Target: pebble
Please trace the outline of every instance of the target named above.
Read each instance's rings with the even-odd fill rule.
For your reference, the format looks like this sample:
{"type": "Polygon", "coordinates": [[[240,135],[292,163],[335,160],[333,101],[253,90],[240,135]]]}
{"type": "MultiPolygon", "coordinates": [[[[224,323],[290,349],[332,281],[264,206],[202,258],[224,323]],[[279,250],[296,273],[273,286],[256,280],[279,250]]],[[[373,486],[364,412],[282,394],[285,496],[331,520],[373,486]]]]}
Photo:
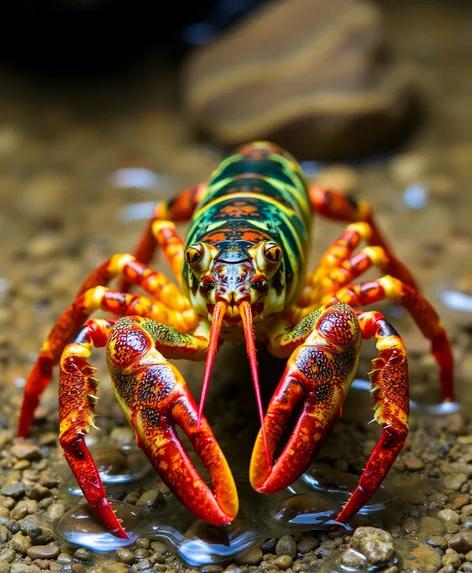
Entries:
{"type": "Polygon", "coordinates": [[[147,491],[142,494],[136,503],[136,507],[158,508],[163,504],[165,500],[161,491],[156,489],[152,489],[147,491]]]}
{"type": "Polygon", "coordinates": [[[25,488],[21,482],[14,482],[7,485],[0,490],[0,494],[11,497],[15,499],[18,499],[24,496],[25,492],[25,488]]]}
{"type": "Polygon", "coordinates": [[[258,547],[254,547],[246,550],[241,553],[235,557],[236,564],[241,565],[259,565],[263,559],[263,555],[262,550],[258,547]]]}
{"type": "Polygon", "coordinates": [[[395,553],[392,536],[387,532],[381,529],[373,527],[358,527],[353,534],[349,546],[354,550],[365,556],[366,560],[369,565],[376,565],[385,564],[392,560],[395,553]]]}
{"type": "Polygon", "coordinates": [[[34,559],[54,559],[58,557],[60,553],[60,549],[58,545],[54,543],[51,543],[47,545],[35,545],[29,548],[27,552],[28,556],[34,559]]]}
{"type": "Polygon", "coordinates": [[[118,548],[116,551],[117,558],[122,562],[126,564],[131,565],[135,563],[136,559],[134,554],[130,549],[124,548],[118,548]]]}
{"type": "Polygon", "coordinates": [[[318,540],[313,536],[308,535],[302,537],[301,541],[297,544],[297,548],[298,552],[304,554],[314,550],[319,546],[318,540]]]}
{"type": "Polygon", "coordinates": [[[35,444],[21,443],[17,443],[11,447],[11,454],[20,460],[26,459],[31,461],[42,457],[41,451],[39,447],[35,444]]]}
{"type": "Polygon", "coordinates": [[[342,565],[354,569],[361,569],[365,564],[365,559],[362,555],[350,548],[349,548],[342,554],[341,561],[342,565]]]}
{"type": "Polygon", "coordinates": [[[28,550],[31,546],[31,541],[29,537],[24,535],[20,532],[14,534],[9,543],[11,549],[22,555],[27,555],[28,550]]]}
{"type": "Polygon", "coordinates": [[[444,566],[452,565],[454,568],[458,568],[461,564],[461,560],[459,554],[455,551],[451,549],[447,549],[445,554],[442,558],[440,563],[444,566]]]}
{"type": "Polygon", "coordinates": [[[443,535],[447,532],[444,523],[440,519],[430,516],[426,516],[419,519],[418,524],[418,532],[429,536],[436,535],[443,535]]]}
{"type": "Polygon", "coordinates": [[[463,506],[461,510],[461,515],[464,516],[471,516],[472,514],[472,504],[468,504],[464,506],[463,506]]]}
{"type": "Polygon", "coordinates": [[[277,556],[281,556],[286,555],[292,558],[292,559],[296,557],[297,551],[297,545],[294,538],[289,535],[283,535],[279,540],[276,545],[275,552],[277,556]]]}
{"type": "Polygon", "coordinates": [[[50,521],[54,522],[60,519],[65,514],[66,508],[63,503],[55,503],[51,505],[50,505],[47,511],[47,515],[50,521]]]}
{"type": "Polygon", "coordinates": [[[261,549],[264,554],[274,552],[277,542],[277,538],[274,538],[276,537],[265,540],[261,545],[261,549]]]}
{"type": "Polygon", "coordinates": [[[284,570],[285,570],[291,567],[293,563],[293,558],[288,555],[281,555],[275,559],[274,563],[279,569],[284,570]]]}
{"type": "Polygon", "coordinates": [[[444,523],[446,523],[451,522],[455,524],[459,524],[460,522],[460,517],[458,513],[451,509],[444,509],[438,512],[438,518],[444,523]]]}
{"type": "Polygon", "coordinates": [[[470,495],[468,494],[459,494],[455,496],[454,496],[451,501],[451,508],[455,510],[461,509],[462,508],[470,502],[470,495]]]}
{"type": "Polygon", "coordinates": [[[472,532],[462,531],[457,533],[450,538],[448,543],[449,547],[460,553],[466,553],[472,550],[472,532]]]}
{"type": "Polygon", "coordinates": [[[88,550],[84,548],[79,548],[75,551],[74,556],[75,558],[80,560],[83,561],[87,561],[91,559],[91,552],[88,550]]]}
{"type": "Polygon", "coordinates": [[[453,474],[447,475],[443,477],[443,484],[444,488],[452,490],[457,491],[467,482],[467,475],[464,473],[453,474]]]}
{"type": "Polygon", "coordinates": [[[15,556],[15,552],[12,548],[4,547],[4,548],[0,550],[0,561],[5,561],[9,563],[10,563],[14,560],[15,556]]]}
{"type": "Polygon", "coordinates": [[[424,463],[420,458],[416,457],[409,456],[405,458],[404,459],[405,468],[408,470],[416,471],[424,468],[424,463]]]}

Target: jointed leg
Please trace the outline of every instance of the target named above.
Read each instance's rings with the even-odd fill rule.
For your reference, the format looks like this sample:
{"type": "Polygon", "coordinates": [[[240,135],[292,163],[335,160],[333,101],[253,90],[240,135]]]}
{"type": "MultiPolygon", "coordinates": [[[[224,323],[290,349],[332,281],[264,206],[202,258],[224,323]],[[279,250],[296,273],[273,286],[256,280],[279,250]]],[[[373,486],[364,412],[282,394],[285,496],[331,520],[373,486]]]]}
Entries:
{"type": "Polygon", "coordinates": [[[324,188],[314,184],[309,186],[309,197],[313,211],[327,218],[335,221],[352,223],[355,222],[367,222],[372,228],[372,244],[383,246],[388,251],[388,246],[377,227],[373,217],[372,210],[369,204],[364,201],[359,201],[353,196],[336,191],[324,188]]]}
{"type": "Polygon", "coordinates": [[[331,302],[338,301],[343,301],[353,307],[357,308],[383,300],[388,299],[406,308],[413,318],[425,337],[431,341],[432,352],[438,364],[440,381],[444,400],[448,401],[453,398],[453,354],[447,334],[441,321],[431,304],[413,288],[390,276],[385,276],[377,280],[355,285],[349,285],[339,290],[330,300],[331,302]]]}
{"type": "Polygon", "coordinates": [[[86,291],[77,298],[59,318],[48,336],[30,373],[26,383],[19,423],[18,436],[27,436],[40,396],[51,380],[54,365],[58,363],[64,347],[94,311],[99,309],[121,315],[128,315],[133,314],[150,317],[161,322],[172,324],[182,330],[189,331],[196,326],[198,319],[191,309],[181,312],[170,309],[160,302],[152,300],[144,296],[115,292],[101,286],[97,286],[86,291]]]}
{"type": "Polygon", "coordinates": [[[87,361],[92,347],[104,347],[117,319],[109,320],[89,320],[66,347],[62,356],[59,383],[59,396],[60,442],[65,454],[66,459],[92,509],[102,520],[108,529],[120,537],[127,537],[119,521],[116,517],[108,501],[99,472],[85,442],[85,435],[94,424],[95,403],[97,380],[93,377],[94,369],[87,361]]]}
{"type": "MultiPolygon", "coordinates": [[[[133,251],[136,260],[146,265],[151,262],[158,243],[155,232],[154,223],[162,221],[183,222],[188,221],[192,216],[198,202],[207,188],[203,183],[184,190],[176,197],[170,200],[163,201],[157,204],[153,215],[136,247],[133,251]]],[[[126,276],[122,278],[119,289],[125,292],[130,286],[126,276]]]]}
{"type": "Polygon", "coordinates": [[[377,312],[359,312],[358,316],[363,338],[367,339],[375,337],[377,340],[376,344],[379,354],[373,361],[373,370],[369,373],[372,387],[371,393],[374,402],[375,418],[383,427],[383,432],[366,465],[356,489],[337,518],[338,522],[348,522],[365,504],[376,491],[381,484],[403,447],[408,434],[409,396],[409,385],[408,366],[405,348],[403,342],[392,326],[377,312]]]}
{"type": "Polygon", "coordinates": [[[343,303],[336,303],[313,312],[290,331],[286,332],[285,326],[281,324],[270,336],[269,351],[280,357],[291,354],[281,380],[269,404],[264,420],[270,458],[272,457],[291,413],[298,402],[303,399],[304,404],[294,430],[283,451],[273,466],[266,460],[261,430],[256,440],[251,460],[250,477],[253,488],[262,493],[274,493],[288,486],[304,472],[320,448],[331,427],[340,415],[343,401],[353,379],[357,368],[361,338],[360,328],[354,311],[343,303]]]}

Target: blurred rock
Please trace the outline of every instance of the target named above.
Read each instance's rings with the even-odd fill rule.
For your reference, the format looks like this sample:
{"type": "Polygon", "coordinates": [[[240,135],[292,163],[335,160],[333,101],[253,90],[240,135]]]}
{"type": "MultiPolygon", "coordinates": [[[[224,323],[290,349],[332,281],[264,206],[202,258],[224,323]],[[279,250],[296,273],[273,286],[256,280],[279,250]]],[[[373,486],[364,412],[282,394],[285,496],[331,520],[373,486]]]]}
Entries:
{"type": "Polygon", "coordinates": [[[246,141],[265,138],[272,140],[287,148],[300,159],[346,159],[384,149],[400,141],[411,128],[418,106],[418,99],[410,70],[394,62],[383,39],[380,13],[376,6],[364,0],[337,0],[327,3],[317,0],[278,0],[266,4],[213,42],[194,51],[184,65],[183,76],[184,106],[191,122],[198,132],[230,147],[246,141]]]}

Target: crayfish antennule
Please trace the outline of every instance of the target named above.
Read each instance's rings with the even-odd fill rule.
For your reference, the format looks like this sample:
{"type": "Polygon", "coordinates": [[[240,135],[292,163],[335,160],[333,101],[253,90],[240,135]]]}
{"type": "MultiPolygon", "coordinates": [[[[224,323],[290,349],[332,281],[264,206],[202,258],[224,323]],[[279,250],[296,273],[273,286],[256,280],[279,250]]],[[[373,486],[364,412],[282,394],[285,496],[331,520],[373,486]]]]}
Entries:
{"type": "Polygon", "coordinates": [[[252,315],[250,303],[243,301],[240,305],[240,311],[243,325],[247,351],[250,363],[251,372],[255,391],[257,404],[260,420],[264,449],[267,463],[270,467],[271,459],[268,447],[266,431],[265,432],[264,416],[262,404],[258,374],[256,354],[255,336],[252,321],[252,315]]]}
{"type": "Polygon", "coordinates": [[[199,407],[197,421],[197,431],[200,431],[202,415],[208,389],[209,382],[217,350],[222,322],[227,307],[227,303],[223,301],[218,301],[214,308],[213,317],[210,334],[210,338],[207,353],[207,358],[205,368],[202,390],[199,407]]]}

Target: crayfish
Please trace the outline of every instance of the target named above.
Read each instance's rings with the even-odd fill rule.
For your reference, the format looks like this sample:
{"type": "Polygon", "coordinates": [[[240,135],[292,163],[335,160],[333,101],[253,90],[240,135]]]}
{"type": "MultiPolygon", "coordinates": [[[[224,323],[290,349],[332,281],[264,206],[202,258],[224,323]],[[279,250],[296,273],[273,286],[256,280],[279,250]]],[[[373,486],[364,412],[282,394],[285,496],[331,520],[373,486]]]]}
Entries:
{"type": "Polygon", "coordinates": [[[106,347],[107,362],[115,395],[136,433],[136,441],[170,490],[197,518],[214,525],[230,524],[238,512],[238,494],[231,471],[202,411],[215,357],[221,340],[245,341],[261,423],[250,463],[250,482],[257,491],[269,495],[289,486],[308,468],[338,416],[357,369],[362,339],[376,338],[377,353],[370,376],[375,418],[384,429],[356,487],[336,520],[348,522],[377,490],[402,449],[408,434],[409,386],[407,358],[403,340],[380,312],[362,310],[363,306],[387,299],[406,308],[428,340],[437,363],[444,400],[453,399],[453,358],[447,334],[434,308],[419,292],[411,273],[394,255],[380,233],[368,204],[343,194],[308,183],[298,162],[287,152],[271,142],[256,142],[239,147],[216,167],[207,182],[185,190],[173,200],[159,202],[134,254],[115,254],[90,274],[79,290],[76,298],[55,323],[27,379],[19,424],[19,436],[27,436],[40,396],[60,364],[59,395],[60,441],[66,459],[92,510],[119,538],[128,536],[109,504],[98,470],[83,438],[93,425],[97,381],[89,359],[92,347],[106,347]],[[265,413],[260,397],[255,340],[263,342],[271,354],[289,360],[265,413]],[[313,212],[349,225],[327,250],[314,272],[307,270],[313,212]],[[200,405],[194,401],[179,370],[168,359],[206,360],[200,405]],[[210,487],[198,472],[178,436],[175,425],[181,426],[210,476],[210,487]],[[178,284],[148,266],[158,245],[163,250],[178,284]],[[301,402],[301,410],[292,433],[277,460],[273,456],[292,411],[301,402]],[[373,266],[380,270],[381,278],[356,284],[352,282],[373,266]],[[177,235],[175,223],[191,220],[185,242],[177,235]],[[89,319],[99,309],[119,316],[114,318],[89,319]],[[120,280],[118,291],[106,287],[114,277],[120,280]],[[140,287],[147,295],[130,292],[130,284],[140,287]]]}

